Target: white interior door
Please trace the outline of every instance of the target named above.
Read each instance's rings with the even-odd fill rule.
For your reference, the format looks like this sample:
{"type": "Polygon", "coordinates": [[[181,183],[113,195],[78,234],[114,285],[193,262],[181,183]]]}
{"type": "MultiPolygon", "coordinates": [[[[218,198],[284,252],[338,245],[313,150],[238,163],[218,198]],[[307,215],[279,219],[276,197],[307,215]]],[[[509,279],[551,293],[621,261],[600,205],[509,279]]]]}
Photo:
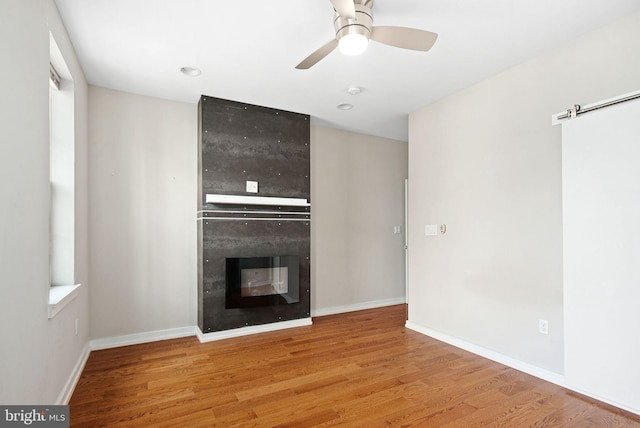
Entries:
{"type": "Polygon", "coordinates": [[[565,380],[571,388],[640,414],[640,101],[632,101],[583,115],[562,124],[564,285],[565,343],[565,380]]]}

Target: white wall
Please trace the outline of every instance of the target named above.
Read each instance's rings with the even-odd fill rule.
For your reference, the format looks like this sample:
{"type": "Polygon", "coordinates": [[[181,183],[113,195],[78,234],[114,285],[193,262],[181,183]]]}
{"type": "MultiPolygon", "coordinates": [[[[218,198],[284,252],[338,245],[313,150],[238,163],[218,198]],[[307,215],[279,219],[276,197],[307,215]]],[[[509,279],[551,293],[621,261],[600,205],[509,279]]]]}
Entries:
{"type": "Polygon", "coordinates": [[[640,88],[640,12],[621,20],[411,114],[409,126],[409,253],[409,321],[423,328],[433,330],[555,373],[563,373],[562,224],[561,173],[561,130],[550,125],[550,116],[576,103],[586,104],[640,88]],[[424,225],[446,222],[448,230],[444,236],[425,237],[424,225]],[[549,336],[538,334],[538,318],[549,319],[549,336]]]}
{"type": "Polygon", "coordinates": [[[0,67],[3,95],[0,99],[0,285],[0,402],[4,404],[54,404],[62,402],[77,364],[82,363],[88,340],[88,309],[87,210],[87,118],[87,84],[52,0],[36,1],[8,0],[0,3],[0,48],[5,66],[0,67]],[[49,271],[49,130],[48,107],[49,34],[50,30],[55,38],[75,81],[75,174],[76,180],[75,209],[75,281],[83,284],[79,295],[54,318],[48,321],[49,271]],[[74,322],[79,318],[79,334],[75,335],[74,322]]]}
{"type": "Polygon", "coordinates": [[[404,276],[404,233],[394,234],[394,226],[404,224],[404,180],[407,176],[407,143],[318,126],[311,126],[312,220],[312,310],[315,315],[344,311],[379,304],[404,302],[405,291],[404,276]]]}
{"type": "Polygon", "coordinates": [[[136,95],[90,86],[89,92],[90,172],[90,273],[92,288],[90,303],[91,317],[91,339],[101,339],[192,326],[196,325],[196,291],[197,131],[197,105],[136,95]]]}

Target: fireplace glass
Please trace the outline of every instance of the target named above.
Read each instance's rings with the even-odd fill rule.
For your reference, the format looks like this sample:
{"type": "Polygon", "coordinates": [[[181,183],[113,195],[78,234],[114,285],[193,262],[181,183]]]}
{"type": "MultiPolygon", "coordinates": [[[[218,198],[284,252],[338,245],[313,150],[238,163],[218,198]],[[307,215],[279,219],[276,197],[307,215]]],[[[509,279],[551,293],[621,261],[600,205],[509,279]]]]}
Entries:
{"type": "Polygon", "coordinates": [[[232,258],[226,258],[226,285],[225,308],[239,308],[288,304],[299,302],[299,263],[298,256],[283,256],[232,258]]]}

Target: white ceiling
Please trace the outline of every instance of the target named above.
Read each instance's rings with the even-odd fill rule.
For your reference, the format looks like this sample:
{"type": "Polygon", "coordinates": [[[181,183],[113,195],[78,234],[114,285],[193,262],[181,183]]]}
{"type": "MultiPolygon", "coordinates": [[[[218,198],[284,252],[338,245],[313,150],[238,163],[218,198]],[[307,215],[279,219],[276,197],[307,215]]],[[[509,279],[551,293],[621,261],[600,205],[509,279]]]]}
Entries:
{"type": "Polygon", "coordinates": [[[309,70],[295,70],[295,65],[333,37],[333,8],[327,0],[55,0],[69,33],[89,83],[113,89],[174,100],[196,103],[201,94],[309,114],[316,123],[363,133],[407,141],[407,114],[563,43],[640,8],[639,0],[376,0],[374,6],[374,24],[413,27],[439,33],[439,38],[432,50],[426,53],[395,48],[371,42],[367,51],[359,57],[346,57],[336,50],[309,70]],[[193,78],[179,73],[182,66],[199,67],[203,75],[193,78]],[[351,85],[361,86],[362,93],[353,97],[345,91],[351,85]],[[353,103],[353,110],[343,111],[335,108],[340,103],[353,103]]]}

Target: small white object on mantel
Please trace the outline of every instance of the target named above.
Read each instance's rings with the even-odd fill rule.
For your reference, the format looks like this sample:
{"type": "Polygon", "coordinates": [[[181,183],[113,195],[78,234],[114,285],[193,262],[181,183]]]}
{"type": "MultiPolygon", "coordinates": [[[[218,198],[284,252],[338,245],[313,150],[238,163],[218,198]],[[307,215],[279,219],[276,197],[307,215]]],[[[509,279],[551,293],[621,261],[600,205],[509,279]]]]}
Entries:
{"type": "Polygon", "coordinates": [[[258,193],[258,182],[256,181],[251,181],[247,180],[246,183],[246,192],[249,193],[258,193]]]}

